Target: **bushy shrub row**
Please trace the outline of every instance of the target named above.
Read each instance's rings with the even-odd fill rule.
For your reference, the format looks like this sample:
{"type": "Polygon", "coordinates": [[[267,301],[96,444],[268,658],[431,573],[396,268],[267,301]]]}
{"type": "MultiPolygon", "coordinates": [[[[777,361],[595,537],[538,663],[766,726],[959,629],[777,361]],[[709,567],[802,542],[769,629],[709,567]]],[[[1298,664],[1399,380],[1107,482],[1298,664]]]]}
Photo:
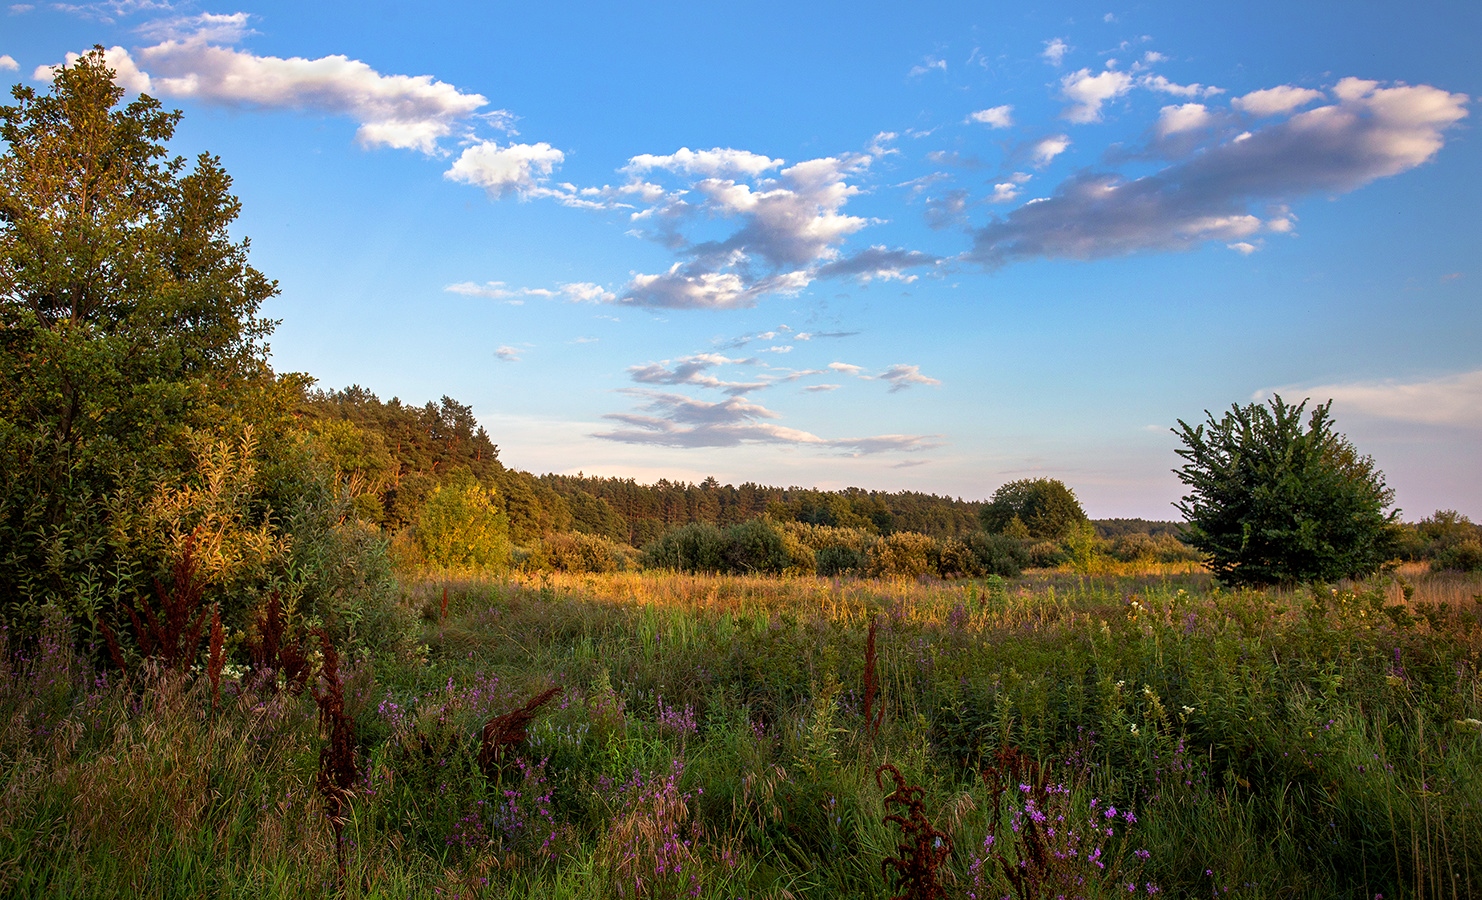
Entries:
{"type": "Polygon", "coordinates": [[[1482,527],[1472,522],[1468,517],[1453,510],[1440,510],[1417,523],[1404,525],[1400,538],[1400,551],[1403,558],[1412,561],[1427,561],[1433,571],[1482,571],[1482,527]]]}
{"type": "Polygon", "coordinates": [[[1005,536],[974,533],[962,539],[950,538],[939,540],[915,532],[898,532],[881,537],[860,529],[758,519],[725,528],[697,523],[673,529],[645,548],[641,561],[646,568],[713,573],[815,574],[827,577],[854,575],[878,577],[973,577],[1018,575],[1031,559],[1023,542],[1005,536]]]}

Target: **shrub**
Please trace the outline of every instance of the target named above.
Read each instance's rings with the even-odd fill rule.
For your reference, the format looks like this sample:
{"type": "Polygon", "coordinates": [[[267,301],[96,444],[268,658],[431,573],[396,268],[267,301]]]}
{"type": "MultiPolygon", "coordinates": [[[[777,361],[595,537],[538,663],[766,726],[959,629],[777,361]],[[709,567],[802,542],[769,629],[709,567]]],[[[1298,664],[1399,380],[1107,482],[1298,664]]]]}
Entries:
{"type": "Polygon", "coordinates": [[[815,570],[818,575],[828,577],[857,574],[863,571],[868,561],[866,553],[844,545],[831,545],[815,552],[816,565],[815,570]]]}
{"type": "Polygon", "coordinates": [[[414,525],[415,538],[426,562],[434,566],[449,569],[500,570],[508,567],[511,557],[507,520],[491,491],[465,473],[434,489],[429,495],[414,525]]]}
{"type": "Polygon", "coordinates": [[[747,522],[732,526],[725,531],[726,548],[725,553],[726,570],[735,573],[780,573],[792,563],[781,534],[768,520],[756,519],[747,522]]]}
{"type": "Polygon", "coordinates": [[[574,573],[608,573],[626,569],[629,549],[615,542],[596,535],[580,533],[566,533],[547,536],[537,543],[524,564],[529,568],[574,573]]]}
{"type": "Polygon", "coordinates": [[[977,532],[967,536],[964,542],[974,558],[978,570],[977,577],[994,575],[1005,577],[1018,577],[1030,560],[1029,553],[1023,542],[1005,535],[977,532]]]}
{"type": "Polygon", "coordinates": [[[644,567],[679,571],[719,572],[725,569],[726,536],[720,528],[707,523],[694,523],[671,530],[645,548],[643,552],[643,563],[644,567]]]}
{"type": "Polygon", "coordinates": [[[931,560],[935,550],[934,542],[928,536],[912,532],[898,532],[882,538],[873,544],[867,552],[867,572],[874,576],[900,576],[912,578],[919,577],[932,570],[931,560]]]}

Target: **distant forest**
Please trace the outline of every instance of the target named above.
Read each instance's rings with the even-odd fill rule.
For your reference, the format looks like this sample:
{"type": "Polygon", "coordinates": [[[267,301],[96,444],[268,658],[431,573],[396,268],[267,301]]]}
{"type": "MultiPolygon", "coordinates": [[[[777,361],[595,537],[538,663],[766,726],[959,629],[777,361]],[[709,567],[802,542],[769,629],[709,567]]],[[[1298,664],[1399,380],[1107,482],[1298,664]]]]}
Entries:
{"type": "MultiPolygon", "coordinates": [[[[448,397],[421,407],[383,400],[364,388],[352,386],[343,390],[307,392],[300,409],[306,429],[317,438],[315,446],[353,496],[361,516],[397,530],[410,524],[430,491],[462,470],[497,493],[515,543],[526,546],[549,534],[568,532],[591,534],[642,548],[677,526],[699,523],[727,526],[764,516],[777,520],[858,529],[881,535],[913,531],[936,539],[961,538],[980,529],[979,512],[986,502],[912,491],[886,492],[851,488],[835,491],[745,483],[735,486],[709,478],[698,484],[662,479],[646,486],[628,478],[527,473],[501,464],[498,447],[476,420],[470,407],[448,397]]],[[[1179,523],[1133,519],[1095,520],[1098,536],[1107,541],[1131,533],[1180,535],[1179,523]]]]}

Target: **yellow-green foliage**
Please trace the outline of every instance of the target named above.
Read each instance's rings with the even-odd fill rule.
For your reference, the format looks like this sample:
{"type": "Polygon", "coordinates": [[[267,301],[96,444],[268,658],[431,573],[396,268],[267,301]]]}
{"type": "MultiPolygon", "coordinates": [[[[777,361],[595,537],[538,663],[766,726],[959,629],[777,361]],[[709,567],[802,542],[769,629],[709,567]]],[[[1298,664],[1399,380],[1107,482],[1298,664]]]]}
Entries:
{"type": "Polygon", "coordinates": [[[236,441],[196,432],[190,434],[196,465],[176,482],[162,482],[136,515],[121,515],[118,520],[129,536],[128,544],[147,558],[172,559],[179,555],[187,538],[193,538],[193,554],[199,578],[212,587],[241,589],[248,583],[258,581],[286,555],[291,541],[264,510],[258,443],[249,425],[236,441]]]}
{"type": "Polygon", "coordinates": [[[627,568],[629,559],[636,554],[633,549],[597,535],[578,533],[563,533],[548,536],[536,543],[523,565],[528,569],[575,573],[611,573],[627,568]]]}
{"type": "Polygon", "coordinates": [[[492,490],[481,485],[470,476],[452,480],[433,489],[420,512],[414,527],[416,543],[427,563],[436,568],[459,570],[496,571],[508,568],[511,557],[508,523],[492,490]]]}
{"type": "Polygon", "coordinates": [[[932,558],[936,544],[929,536],[911,532],[897,532],[880,539],[870,546],[867,552],[867,566],[870,574],[878,577],[885,576],[919,577],[932,570],[932,558]]]}

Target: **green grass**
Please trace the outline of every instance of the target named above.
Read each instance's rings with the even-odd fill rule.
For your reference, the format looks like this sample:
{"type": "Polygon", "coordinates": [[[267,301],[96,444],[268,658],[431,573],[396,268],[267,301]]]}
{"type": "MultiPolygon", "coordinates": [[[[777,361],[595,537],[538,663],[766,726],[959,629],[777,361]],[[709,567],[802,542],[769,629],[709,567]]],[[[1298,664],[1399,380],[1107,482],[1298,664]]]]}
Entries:
{"type": "Polygon", "coordinates": [[[925,790],[926,814],[955,847],[940,875],[951,896],[1015,896],[1006,872],[1030,852],[1025,817],[1043,813],[1056,829],[1039,889],[1046,896],[1146,896],[1149,883],[1171,897],[1468,897],[1482,892],[1482,581],[1418,575],[1407,603],[1398,583],[1274,593],[1216,591],[1200,574],[1095,577],[1040,575],[1009,581],[932,583],[659,575],[650,573],[431,583],[406,590],[406,640],[350,656],[346,709],[357,718],[363,778],[353,799],[343,885],[314,781],[322,738],[312,698],[229,689],[215,712],[204,679],[145,672],[118,684],[73,655],[56,629],[37,647],[9,647],[0,680],[0,892],[8,896],[891,897],[880,863],[895,852],[901,832],[887,825],[875,767],[888,761],[925,790]],[[476,764],[481,723],[555,684],[565,693],[537,717],[523,751],[488,779],[476,764]],[[861,716],[865,633],[877,617],[884,726],[871,738],[861,716]],[[1034,761],[1050,790],[997,792],[985,777],[1008,747],[1034,761]]]}

